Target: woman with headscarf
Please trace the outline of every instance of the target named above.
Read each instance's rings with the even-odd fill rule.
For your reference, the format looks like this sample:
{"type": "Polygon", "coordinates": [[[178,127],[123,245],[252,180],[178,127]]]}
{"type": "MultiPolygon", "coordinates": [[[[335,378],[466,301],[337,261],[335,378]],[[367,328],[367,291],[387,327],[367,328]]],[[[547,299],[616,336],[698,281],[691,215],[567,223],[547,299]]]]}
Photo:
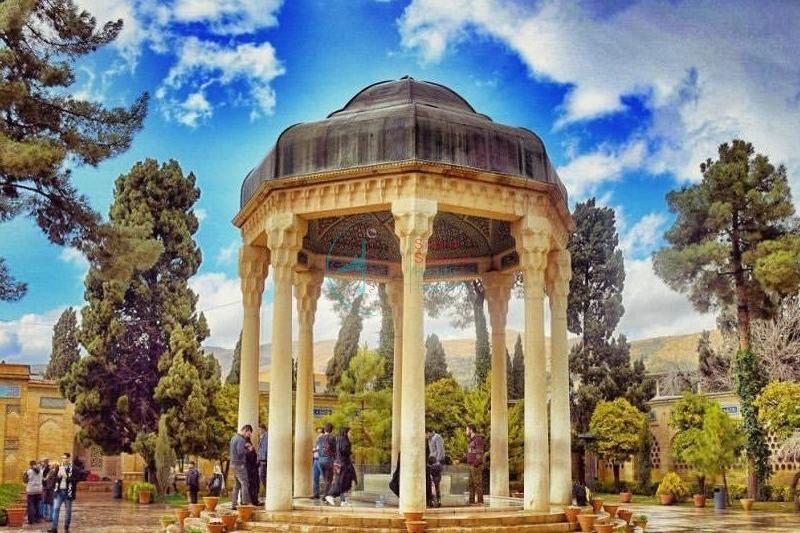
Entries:
{"type": "Polygon", "coordinates": [[[208,483],[208,487],[209,495],[213,497],[219,497],[223,490],[225,486],[224,479],[221,469],[219,465],[215,465],[212,476],[208,483]]]}
{"type": "Polygon", "coordinates": [[[248,478],[248,489],[251,496],[252,504],[256,506],[263,505],[258,501],[259,483],[259,468],[256,450],[252,443],[251,439],[247,436],[245,446],[246,451],[245,458],[245,462],[248,478]]]}
{"type": "MultiPolygon", "coordinates": [[[[331,505],[335,505],[334,498],[339,497],[350,491],[354,483],[357,483],[356,473],[352,460],[352,450],[349,438],[350,427],[342,427],[339,436],[336,440],[336,458],[334,464],[334,480],[329,489],[325,498],[326,502],[331,505]]],[[[341,505],[349,505],[344,500],[341,505]]]]}

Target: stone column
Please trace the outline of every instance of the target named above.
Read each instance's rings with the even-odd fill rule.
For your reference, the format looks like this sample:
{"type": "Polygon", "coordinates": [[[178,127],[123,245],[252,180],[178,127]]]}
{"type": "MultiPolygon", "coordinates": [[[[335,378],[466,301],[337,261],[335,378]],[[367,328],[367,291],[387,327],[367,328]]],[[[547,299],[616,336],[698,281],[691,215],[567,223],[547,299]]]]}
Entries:
{"type": "Polygon", "coordinates": [[[549,249],[549,223],[546,218],[526,215],[512,227],[524,280],[525,331],[524,422],[524,508],[531,511],[548,512],[550,507],[548,426],[546,365],[543,304],[546,260],[549,249]]]}
{"type": "Polygon", "coordinates": [[[425,475],[426,464],[425,449],[425,398],[423,332],[423,280],[428,243],[437,209],[436,201],[411,197],[406,197],[393,201],[392,207],[395,223],[395,231],[399,239],[403,274],[403,338],[402,345],[401,406],[400,485],[402,489],[400,495],[400,511],[404,513],[407,519],[416,519],[423,514],[426,506],[425,475]]]}
{"type": "Polygon", "coordinates": [[[400,451],[401,427],[402,382],[401,378],[402,374],[403,320],[403,284],[401,279],[386,284],[387,295],[392,309],[394,332],[393,365],[392,428],[391,468],[393,473],[397,463],[397,458],[400,451]]]}
{"type": "Polygon", "coordinates": [[[258,404],[259,394],[258,387],[260,317],[260,306],[269,264],[269,255],[267,249],[263,247],[245,245],[240,248],[239,257],[239,271],[243,301],[243,319],[241,336],[240,383],[237,429],[248,423],[256,430],[259,420],[259,409],[258,404]]]}
{"type": "Polygon", "coordinates": [[[547,275],[548,293],[551,312],[551,343],[550,386],[551,390],[550,417],[550,467],[551,475],[550,498],[552,504],[569,505],[572,500],[571,437],[569,395],[569,378],[567,336],[567,309],[571,271],[570,253],[566,249],[550,252],[548,259],[547,275]]]}
{"type": "Polygon", "coordinates": [[[490,473],[490,495],[508,497],[509,493],[508,436],[507,360],[506,353],[506,326],[509,296],[513,282],[513,275],[499,272],[490,272],[483,275],[483,281],[492,331],[491,335],[491,425],[490,448],[491,452],[490,473]]]}
{"type": "Polygon", "coordinates": [[[313,330],[315,315],[323,277],[322,271],[305,271],[294,274],[294,287],[297,306],[299,330],[297,357],[297,381],[295,397],[294,483],[294,497],[311,497],[313,492],[312,479],[312,450],[314,443],[313,414],[314,405],[313,340],[313,330]]]}
{"type": "Polygon", "coordinates": [[[270,250],[274,276],[275,290],[274,294],[270,375],[269,418],[269,451],[267,465],[268,486],[266,500],[266,509],[272,511],[288,511],[292,509],[293,482],[292,475],[293,459],[292,434],[292,275],[307,227],[305,221],[290,213],[278,213],[270,217],[267,222],[268,246],[270,250]]]}

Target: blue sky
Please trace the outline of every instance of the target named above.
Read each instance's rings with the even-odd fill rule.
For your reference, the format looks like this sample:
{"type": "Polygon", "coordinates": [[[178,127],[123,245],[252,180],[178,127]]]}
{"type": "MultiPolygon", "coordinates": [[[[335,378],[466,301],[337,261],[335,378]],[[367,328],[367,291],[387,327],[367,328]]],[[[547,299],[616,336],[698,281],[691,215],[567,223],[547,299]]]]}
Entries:
{"type": "MultiPolygon", "coordinates": [[[[209,344],[231,346],[238,334],[240,319],[236,258],[238,235],[230,221],[238,209],[238,189],[244,174],[262,158],[282,130],[295,123],[322,118],[371,82],[409,75],[446,84],[496,121],[531,128],[542,137],[574,201],[593,196],[617,210],[628,273],[625,294],[626,315],[619,328],[633,338],[694,331],[713,325],[713,317],[695,314],[683,297],[670,291],[654,276],[649,258],[670,220],[664,201],[665,192],[697,179],[699,162],[714,155],[717,144],[742,135],[775,161],[786,162],[795,191],[800,187],[800,65],[799,4],[790,2],[729,2],[722,11],[716,3],[699,1],[590,3],[487,1],[264,0],[84,0],[78,2],[101,20],[124,18],[125,29],[116,43],[79,62],[74,94],[115,105],[127,103],[144,90],[153,96],[146,124],[130,151],[95,168],[75,168],[75,182],[101,213],[107,213],[115,178],[143,158],[178,159],[184,170],[196,173],[202,195],[197,207],[202,221],[197,237],[205,259],[193,283],[213,330],[209,344]]],[[[28,220],[22,218],[0,225],[0,251],[16,276],[30,284],[22,302],[0,304],[0,358],[36,362],[47,360],[52,324],[66,305],[81,306],[85,261],[76,251],[51,246],[28,220]]],[[[442,320],[426,322],[426,328],[445,337],[467,336],[442,320]]],[[[337,321],[317,318],[317,339],[334,337],[337,321]]],[[[521,304],[512,301],[508,327],[522,329],[521,304]]],[[[265,306],[261,338],[270,338],[269,305],[265,306]]],[[[368,341],[379,327],[367,320],[368,341]]],[[[321,303],[319,314],[331,313],[329,303],[321,303]]]]}

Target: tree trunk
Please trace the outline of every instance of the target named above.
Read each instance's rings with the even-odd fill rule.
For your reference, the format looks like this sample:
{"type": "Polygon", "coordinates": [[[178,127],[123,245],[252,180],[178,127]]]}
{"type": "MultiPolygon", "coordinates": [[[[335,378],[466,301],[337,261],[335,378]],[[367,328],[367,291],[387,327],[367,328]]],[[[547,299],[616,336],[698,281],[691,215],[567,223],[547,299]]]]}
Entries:
{"type": "Polygon", "coordinates": [[[758,475],[756,471],[755,463],[752,458],[748,458],[747,486],[747,497],[756,500],[758,499],[758,475]]]}
{"type": "Polygon", "coordinates": [[[800,512],[800,499],[797,492],[798,482],[800,482],[800,471],[797,471],[793,477],[792,482],[790,488],[790,493],[791,499],[794,505],[795,512],[800,512]]]}
{"type": "Polygon", "coordinates": [[[731,504],[730,495],[728,489],[728,487],[726,473],[725,469],[723,467],[722,471],[723,485],[725,492],[726,503],[729,505],[731,504]]]}
{"type": "Polygon", "coordinates": [[[613,465],[614,484],[614,488],[615,492],[620,492],[620,466],[616,461],[613,465]]]}
{"type": "Polygon", "coordinates": [[[731,257],[734,279],[737,310],[737,330],[740,349],[745,350],[750,348],[750,324],[749,303],[747,289],[742,261],[742,253],[739,244],[738,224],[736,219],[734,219],[731,241],[732,248],[731,257]]]}
{"type": "Polygon", "coordinates": [[[699,475],[698,478],[698,494],[706,495],[705,494],[705,475],[699,475]]]}

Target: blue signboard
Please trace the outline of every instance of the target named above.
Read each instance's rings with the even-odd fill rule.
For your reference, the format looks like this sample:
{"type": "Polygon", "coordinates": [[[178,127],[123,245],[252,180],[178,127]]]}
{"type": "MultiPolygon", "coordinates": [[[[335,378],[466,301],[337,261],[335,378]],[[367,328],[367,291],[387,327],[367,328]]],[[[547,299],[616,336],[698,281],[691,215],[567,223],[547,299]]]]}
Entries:
{"type": "Polygon", "coordinates": [[[21,390],[20,386],[12,383],[4,383],[0,382],[0,398],[19,398],[21,395],[21,390]]]}

